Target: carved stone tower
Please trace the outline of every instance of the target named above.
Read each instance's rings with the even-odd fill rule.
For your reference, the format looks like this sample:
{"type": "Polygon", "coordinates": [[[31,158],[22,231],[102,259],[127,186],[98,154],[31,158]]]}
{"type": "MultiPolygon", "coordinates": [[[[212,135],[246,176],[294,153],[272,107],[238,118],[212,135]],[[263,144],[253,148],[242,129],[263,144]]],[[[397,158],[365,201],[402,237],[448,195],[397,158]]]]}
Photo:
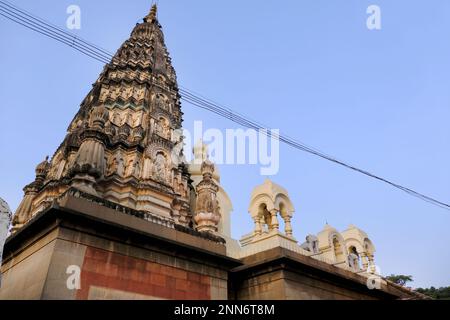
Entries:
{"type": "Polygon", "coordinates": [[[196,188],[197,193],[196,212],[194,219],[197,225],[196,229],[201,232],[205,232],[216,233],[218,230],[217,226],[218,226],[221,217],[220,212],[219,202],[217,198],[217,193],[219,188],[212,178],[214,171],[214,164],[207,160],[205,160],[201,166],[201,171],[203,178],[198,184],[196,188]]]}
{"type": "Polygon", "coordinates": [[[138,211],[152,214],[186,227],[192,227],[192,217],[189,206],[191,190],[190,177],[184,162],[182,152],[183,138],[181,134],[182,115],[176,75],[164,42],[164,36],[157,18],[157,9],[154,5],[149,14],[134,28],[129,39],[124,42],[109,64],[105,66],[103,71],[82,103],[78,112],[70,124],[64,141],[56,151],[51,160],[47,159],[36,167],[36,180],[24,188],[25,196],[16,213],[13,224],[14,231],[20,228],[39,212],[45,209],[56,199],[67,192],[76,192],[87,198],[100,199],[112,205],[116,204],[138,211]]]}

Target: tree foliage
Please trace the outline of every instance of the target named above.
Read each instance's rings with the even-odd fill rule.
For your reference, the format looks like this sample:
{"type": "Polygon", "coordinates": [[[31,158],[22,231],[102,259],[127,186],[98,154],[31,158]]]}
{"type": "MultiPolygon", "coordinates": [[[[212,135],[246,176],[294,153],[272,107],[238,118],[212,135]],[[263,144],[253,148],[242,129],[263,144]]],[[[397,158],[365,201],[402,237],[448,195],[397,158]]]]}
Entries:
{"type": "Polygon", "coordinates": [[[415,290],[418,292],[424,294],[434,299],[441,300],[450,300],[450,286],[448,287],[442,287],[438,288],[438,289],[434,287],[426,288],[419,288],[415,290]]]}
{"type": "Polygon", "coordinates": [[[406,283],[413,281],[413,279],[411,275],[397,275],[391,274],[391,275],[386,277],[386,279],[394,283],[405,287],[406,283]]]}

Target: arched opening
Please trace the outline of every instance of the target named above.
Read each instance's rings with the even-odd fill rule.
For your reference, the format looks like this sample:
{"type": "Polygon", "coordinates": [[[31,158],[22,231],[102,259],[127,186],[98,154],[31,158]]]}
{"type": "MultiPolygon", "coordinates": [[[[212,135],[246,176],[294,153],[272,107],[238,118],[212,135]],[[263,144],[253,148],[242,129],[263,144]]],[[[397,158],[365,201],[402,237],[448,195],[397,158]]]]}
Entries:
{"type": "Polygon", "coordinates": [[[356,258],[352,261],[348,261],[350,266],[354,265],[358,270],[361,269],[361,260],[360,255],[357,250],[355,246],[351,246],[348,248],[349,256],[353,256],[353,258],[356,258]]]}
{"type": "Polygon", "coordinates": [[[167,101],[168,101],[167,97],[163,94],[157,94],[155,98],[156,101],[155,102],[156,107],[165,110],[167,110],[167,101]]]}
{"type": "Polygon", "coordinates": [[[279,229],[281,230],[285,230],[285,234],[286,232],[286,217],[288,216],[288,212],[286,207],[284,203],[280,201],[279,208],[280,215],[282,219],[279,219],[279,229]]]}
{"type": "Polygon", "coordinates": [[[259,205],[259,216],[261,220],[262,231],[264,232],[268,232],[271,228],[271,217],[270,213],[267,208],[267,204],[263,203],[259,205]]]}
{"type": "Polygon", "coordinates": [[[349,249],[349,253],[352,253],[358,256],[360,255],[358,253],[355,246],[351,246],[349,249]]]}

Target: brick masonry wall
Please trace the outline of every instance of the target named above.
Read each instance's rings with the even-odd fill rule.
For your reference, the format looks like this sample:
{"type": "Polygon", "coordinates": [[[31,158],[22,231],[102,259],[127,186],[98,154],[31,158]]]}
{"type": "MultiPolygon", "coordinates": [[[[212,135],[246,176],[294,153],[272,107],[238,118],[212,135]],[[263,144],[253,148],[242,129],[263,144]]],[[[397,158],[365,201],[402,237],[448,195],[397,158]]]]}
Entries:
{"type": "Polygon", "coordinates": [[[144,296],[163,299],[172,299],[207,300],[211,299],[211,280],[209,276],[177,268],[127,256],[104,250],[91,247],[87,247],[81,272],[81,288],[77,293],[76,299],[89,299],[90,288],[101,288],[137,294],[142,297],[144,296]]]}

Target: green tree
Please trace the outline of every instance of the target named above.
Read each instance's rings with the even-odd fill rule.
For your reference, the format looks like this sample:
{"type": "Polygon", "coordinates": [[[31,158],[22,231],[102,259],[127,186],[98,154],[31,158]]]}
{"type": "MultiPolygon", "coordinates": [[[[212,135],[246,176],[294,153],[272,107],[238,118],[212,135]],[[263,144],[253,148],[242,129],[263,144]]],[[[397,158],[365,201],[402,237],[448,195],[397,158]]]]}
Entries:
{"type": "Polygon", "coordinates": [[[419,288],[415,290],[418,292],[427,295],[432,298],[434,299],[441,300],[450,300],[450,286],[448,287],[441,287],[438,289],[434,288],[436,287],[424,288],[419,288]]]}
{"type": "Polygon", "coordinates": [[[406,283],[414,281],[411,275],[397,275],[391,274],[391,275],[386,277],[386,279],[394,283],[405,287],[406,283]]]}

